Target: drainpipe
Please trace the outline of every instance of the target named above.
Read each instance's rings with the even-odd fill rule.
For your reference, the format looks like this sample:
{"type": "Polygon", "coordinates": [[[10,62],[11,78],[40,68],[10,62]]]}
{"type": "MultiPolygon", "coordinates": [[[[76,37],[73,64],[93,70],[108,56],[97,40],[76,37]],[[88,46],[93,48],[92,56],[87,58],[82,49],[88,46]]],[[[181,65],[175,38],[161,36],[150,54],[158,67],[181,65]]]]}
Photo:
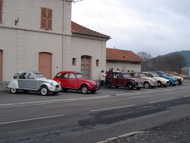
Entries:
{"type": "Polygon", "coordinates": [[[63,0],[63,5],[62,3],[63,8],[62,11],[63,9],[62,14],[62,36],[61,43],[62,41],[61,46],[62,46],[61,48],[61,52],[62,60],[61,62],[62,66],[61,64],[62,69],[61,69],[63,72],[63,59],[64,61],[63,54],[64,49],[63,51],[64,47],[64,8],[65,10],[64,5],[64,1],[66,0],[63,0]]]}

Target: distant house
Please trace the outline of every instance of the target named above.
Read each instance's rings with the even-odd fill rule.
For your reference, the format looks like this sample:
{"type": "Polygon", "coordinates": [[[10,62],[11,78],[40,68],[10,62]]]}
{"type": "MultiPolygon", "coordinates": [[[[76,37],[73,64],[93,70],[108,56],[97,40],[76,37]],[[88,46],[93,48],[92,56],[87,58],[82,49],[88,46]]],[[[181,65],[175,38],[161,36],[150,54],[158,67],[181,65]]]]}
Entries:
{"type": "Polygon", "coordinates": [[[141,64],[143,61],[143,59],[141,58],[133,52],[132,51],[116,49],[108,48],[106,50],[107,57],[106,55],[107,61],[106,67],[107,71],[113,69],[113,71],[117,71],[118,70],[122,72],[140,72],[141,70],[141,64]]]}

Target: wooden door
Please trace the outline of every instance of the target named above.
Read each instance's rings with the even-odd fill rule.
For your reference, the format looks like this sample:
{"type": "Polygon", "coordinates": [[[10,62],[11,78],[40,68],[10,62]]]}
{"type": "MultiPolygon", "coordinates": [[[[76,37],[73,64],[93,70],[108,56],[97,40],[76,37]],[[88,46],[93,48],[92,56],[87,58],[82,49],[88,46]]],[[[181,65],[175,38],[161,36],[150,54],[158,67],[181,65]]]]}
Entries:
{"type": "Polygon", "coordinates": [[[42,72],[45,76],[47,78],[52,78],[52,54],[50,53],[42,52],[40,53],[39,54],[39,72],[42,72]]]}
{"type": "Polygon", "coordinates": [[[89,56],[82,56],[81,59],[81,71],[84,77],[87,78],[91,78],[91,57],[89,56]]]}

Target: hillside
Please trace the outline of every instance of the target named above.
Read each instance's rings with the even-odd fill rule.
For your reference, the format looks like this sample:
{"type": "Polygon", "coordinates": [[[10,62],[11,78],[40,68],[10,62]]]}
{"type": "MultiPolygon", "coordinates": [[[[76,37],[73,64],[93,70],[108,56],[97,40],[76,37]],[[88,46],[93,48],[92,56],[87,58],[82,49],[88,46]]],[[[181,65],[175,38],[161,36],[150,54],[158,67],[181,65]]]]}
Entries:
{"type": "Polygon", "coordinates": [[[142,70],[145,71],[171,71],[181,73],[182,69],[182,68],[190,66],[190,51],[182,51],[180,52],[176,52],[160,56],[153,58],[142,63],[142,70]]]}

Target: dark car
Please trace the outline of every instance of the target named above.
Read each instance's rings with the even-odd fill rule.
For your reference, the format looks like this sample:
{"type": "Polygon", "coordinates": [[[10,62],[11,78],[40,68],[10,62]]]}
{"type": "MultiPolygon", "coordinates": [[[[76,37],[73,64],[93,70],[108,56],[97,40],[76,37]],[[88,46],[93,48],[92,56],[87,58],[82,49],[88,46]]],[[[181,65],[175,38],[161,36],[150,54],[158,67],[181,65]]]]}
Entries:
{"type": "Polygon", "coordinates": [[[59,82],[64,92],[65,91],[69,89],[80,90],[81,92],[81,93],[85,94],[89,92],[90,91],[92,93],[96,93],[97,89],[98,91],[98,87],[99,87],[97,82],[92,80],[83,78],[82,74],[77,72],[72,72],[67,71],[63,72],[59,72],[54,78],[55,81],[59,82]]]}
{"type": "Polygon", "coordinates": [[[120,87],[130,89],[141,89],[143,86],[141,82],[137,79],[132,77],[129,73],[115,72],[108,72],[106,75],[106,85],[111,88],[112,87],[118,88],[120,87]]]}

